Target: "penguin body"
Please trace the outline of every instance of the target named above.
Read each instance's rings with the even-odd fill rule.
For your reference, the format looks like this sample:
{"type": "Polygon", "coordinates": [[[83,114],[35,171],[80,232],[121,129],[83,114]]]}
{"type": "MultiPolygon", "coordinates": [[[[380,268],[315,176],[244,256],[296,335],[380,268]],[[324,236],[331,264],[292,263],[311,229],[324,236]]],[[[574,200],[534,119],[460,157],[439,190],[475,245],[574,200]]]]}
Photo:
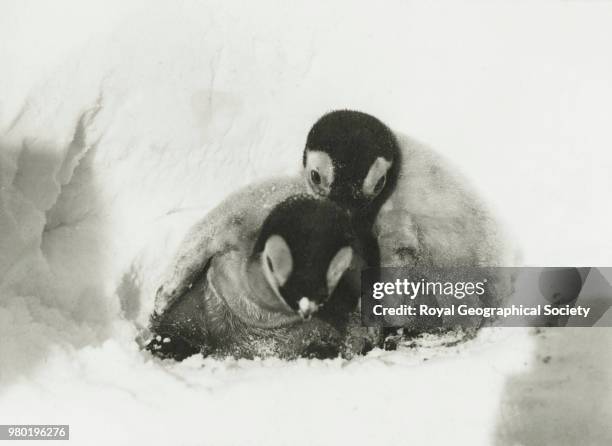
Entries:
{"type": "Polygon", "coordinates": [[[298,179],[284,178],[271,180],[242,190],[230,196],[188,232],[156,294],[155,307],[150,324],[153,339],[147,348],[160,356],[181,359],[196,352],[242,357],[269,356],[290,357],[303,356],[335,356],[341,351],[351,311],[357,304],[359,293],[358,282],[348,277],[357,274],[359,263],[359,250],[347,214],[333,203],[303,195],[303,184],[298,179]]]}
{"type": "Polygon", "coordinates": [[[381,265],[386,266],[427,266],[439,268],[466,266],[501,266],[510,263],[509,251],[499,223],[467,181],[458,174],[439,156],[431,149],[405,136],[401,135],[398,139],[404,161],[400,167],[395,187],[388,199],[381,207],[374,221],[373,229],[381,251],[381,265]]]}

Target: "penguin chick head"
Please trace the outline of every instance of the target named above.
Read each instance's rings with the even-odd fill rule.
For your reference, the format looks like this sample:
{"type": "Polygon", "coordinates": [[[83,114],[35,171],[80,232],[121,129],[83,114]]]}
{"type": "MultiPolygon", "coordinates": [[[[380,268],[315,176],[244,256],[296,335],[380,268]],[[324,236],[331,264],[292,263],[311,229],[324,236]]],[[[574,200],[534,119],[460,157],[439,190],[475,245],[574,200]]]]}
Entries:
{"type": "Polygon", "coordinates": [[[382,204],[395,187],[400,163],[400,150],[394,134],[388,127],[375,117],[361,112],[349,110],[337,110],[322,116],[309,131],[303,156],[303,163],[305,180],[310,191],[316,196],[329,198],[352,213],[362,213],[382,204]]]}
{"type": "Polygon", "coordinates": [[[289,198],[275,207],[263,223],[253,251],[253,260],[259,262],[267,281],[277,298],[276,310],[297,313],[304,318],[308,318],[320,308],[330,297],[344,273],[352,262],[354,237],[348,215],[340,208],[332,202],[304,195],[289,198]]]}

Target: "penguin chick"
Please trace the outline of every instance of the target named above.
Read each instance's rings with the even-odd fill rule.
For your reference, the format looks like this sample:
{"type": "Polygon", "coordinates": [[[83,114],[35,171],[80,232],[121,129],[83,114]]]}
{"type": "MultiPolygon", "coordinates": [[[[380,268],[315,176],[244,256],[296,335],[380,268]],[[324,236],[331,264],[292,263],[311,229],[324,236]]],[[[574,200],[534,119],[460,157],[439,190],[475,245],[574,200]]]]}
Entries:
{"type": "Polygon", "coordinates": [[[354,219],[357,227],[373,233],[381,251],[382,266],[409,266],[419,258],[437,266],[479,265],[492,266],[503,264],[500,260],[505,254],[500,226],[477,195],[461,177],[432,150],[404,136],[398,137],[383,123],[371,115],[351,110],[340,110],[327,113],[315,123],[309,132],[303,155],[303,176],[308,187],[315,195],[326,196],[358,217],[354,219]]]}
{"type": "Polygon", "coordinates": [[[332,202],[319,200],[307,195],[291,195],[304,189],[294,180],[274,180],[239,192],[231,196],[191,229],[180,247],[171,268],[155,296],[155,308],[150,325],[155,338],[172,339],[166,343],[154,342],[150,349],[155,353],[180,359],[196,352],[223,352],[244,357],[274,355],[290,357],[323,349],[329,353],[328,344],[339,341],[338,322],[331,315],[350,312],[345,309],[348,298],[350,309],[357,304],[358,292],[336,299],[329,299],[338,287],[344,295],[349,288],[339,285],[344,274],[354,262],[354,236],[349,219],[345,212],[332,202]]]}
{"type": "Polygon", "coordinates": [[[304,176],[307,186],[312,193],[321,197],[327,197],[357,216],[360,220],[365,217],[369,223],[394,189],[400,167],[400,150],[394,134],[388,127],[375,117],[361,112],[349,110],[341,110],[331,112],[321,117],[312,127],[308,134],[303,157],[304,176]]]}
{"type": "MultiPolygon", "coordinates": [[[[303,156],[303,174],[305,182],[314,195],[327,197],[351,212],[357,232],[363,240],[371,236],[368,246],[370,265],[388,267],[416,267],[425,274],[437,268],[498,266],[514,264],[515,249],[508,243],[499,223],[464,179],[431,149],[404,136],[396,135],[384,124],[374,117],[357,111],[340,110],[328,113],[319,119],[309,131],[303,156]]],[[[497,290],[493,300],[499,300],[508,294],[510,279],[501,271],[499,277],[491,278],[491,287],[497,290]]]]}

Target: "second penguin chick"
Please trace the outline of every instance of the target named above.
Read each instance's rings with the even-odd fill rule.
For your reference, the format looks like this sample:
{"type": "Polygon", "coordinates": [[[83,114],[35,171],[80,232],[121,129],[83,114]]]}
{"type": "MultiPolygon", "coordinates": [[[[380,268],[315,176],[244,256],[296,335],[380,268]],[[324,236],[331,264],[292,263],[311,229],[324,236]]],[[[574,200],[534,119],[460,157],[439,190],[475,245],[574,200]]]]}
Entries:
{"type": "MultiPolygon", "coordinates": [[[[326,114],[315,123],[308,134],[303,159],[305,183],[315,195],[331,199],[351,213],[356,228],[363,240],[370,240],[368,251],[371,266],[394,267],[409,267],[414,275],[419,272],[426,276],[439,269],[507,266],[513,264],[515,252],[505,236],[498,221],[489,211],[478,195],[459,174],[432,150],[406,137],[398,137],[383,123],[371,115],[351,110],[338,110],[326,114]]],[[[510,294],[512,277],[502,270],[495,270],[490,278],[486,300],[492,305],[510,294]]]]}
{"type": "Polygon", "coordinates": [[[357,216],[355,224],[373,232],[380,247],[382,266],[412,266],[420,261],[425,266],[453,267],[458,266],[493,266],[505,263],[503,238],[498,223],[478,196],[460,176],[430,149],[405,137],[398,138],[388,127],[375,117],[358,111],[338,110],[326,114],[315,123],[308,134],[303,156],[305,182],[315,195],[327,197],[357,216]]]}
{"type": "Polygon", "coordinates": [[[162,340],[150,348],[175,358],[201,351],[248,357],[270,354],[286,357],[319,354],[315,350],[337,353],[341,328],[358,299],[358,290],[338,285],[354,260],[354,236],[349,219],[344,211],[331,202],[303,195],[291,195],[301,187],[292,181],[275,180],[238,192],[227,199],[189,232],[178,252],[171,268],[156,294],[155,310],[151,320],[151,332],[162,340]],[[171,339],[166,347],[162,339],[171,339]],[[333,295],[336,290],[341,296],[333,295]]]}

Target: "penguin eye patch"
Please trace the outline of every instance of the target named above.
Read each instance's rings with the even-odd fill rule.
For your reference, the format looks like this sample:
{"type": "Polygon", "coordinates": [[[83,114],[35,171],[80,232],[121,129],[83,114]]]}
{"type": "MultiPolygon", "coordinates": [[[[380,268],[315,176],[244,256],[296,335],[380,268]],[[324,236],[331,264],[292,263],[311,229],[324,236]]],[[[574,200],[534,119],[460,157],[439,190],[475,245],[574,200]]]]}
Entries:
{"type": "Polygon", "coordinates": [[[290,249],[284,239],[278,235],[272,235],[266,242],[264,248],[262,261],[265,259],[265,266],[264,270],[269,281],[273,288],[284,285],[288,279],[293,269],[293,261],[290,249]]]}
{"type": "Polygon", "coordinates": [[[372,198],[378,195],[383,189],[386,183],[387,173],[393,163],[383,157],[378,157],[372,164],[365,179],[364,178],[362,189],[363,194],[367,197],[372,198]]]}
{"type": "Polygon", "coordinates": [[[253,297],[254,300],[258,300],[262,306],[270,311],[293,314],[293,310],[288,304],[281,292],[280,289],[287,281],[292,272],[293,264],[292,256],[289,247],[283,238],[278,235],[272,235],[266,242],[261,256],[261,265],[265,279],[273,291],[273,297],[268,297],[264,294],[253,297]]]}
{"type": "Polygon", "coordinates": [[[341,277],[351,264],[353,256],[353,250],[349,245],[339,250],[331,261],[326,276],[329,295],[331,295],[336,287],[341,277]]]}
{"type": "Polygon", "coordinates": [[[306,149],[306,155],[305,170],[304,172],[307,185],[312,193],[319,196],[326,196],[330,193],[331,185],[334,180],[334,167],[331,159],[329,155],[322,151],[306,149]]]}

